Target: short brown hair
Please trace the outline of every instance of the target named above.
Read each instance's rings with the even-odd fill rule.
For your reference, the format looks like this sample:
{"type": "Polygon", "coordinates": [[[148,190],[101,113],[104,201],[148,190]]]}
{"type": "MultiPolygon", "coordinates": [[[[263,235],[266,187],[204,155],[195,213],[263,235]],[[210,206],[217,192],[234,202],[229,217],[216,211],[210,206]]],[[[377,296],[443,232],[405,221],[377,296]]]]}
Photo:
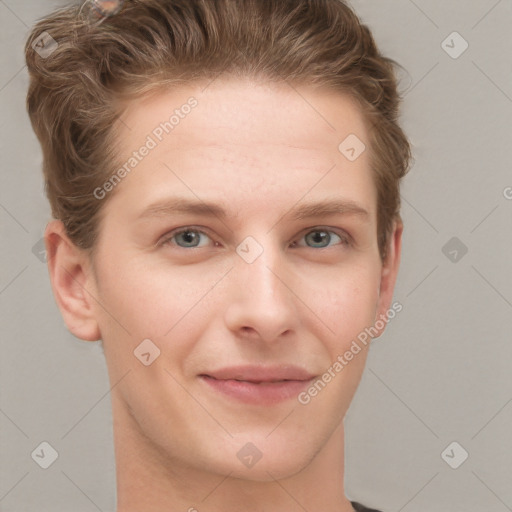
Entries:
{"type": "Polygon", "coordinates": [[[400,180],[408,171],[411,155],[410,145],[398,122],[400,98],[395,71],[396,62],[380,54],[370,31],[347,4],[340,0],[127,0],[121,11],[99,25],[89,23],[77,5],[57,11],[36,24],[27,41],[25,52],[30,78],[27,105],[32,125],[42,145],[45,186],[54,217],[63,221],[70,239],[80,248],[93,249],[97,237],[99,213],[103,203],[94,197],[93,190],[102,185],[116,167],[114,123],[122,113],[120,98],[139,95],[172,85],[212,79],[221,74],[330,87],[352,96],[360,105],[369,129],[370,160],[378,195],[377,214],[379,252],[384,260],[393,222],[400,219],[400,180]],[[52,53],[45,58],[32,48],[43,33],[48,33],[55,41],[52,53]]]}

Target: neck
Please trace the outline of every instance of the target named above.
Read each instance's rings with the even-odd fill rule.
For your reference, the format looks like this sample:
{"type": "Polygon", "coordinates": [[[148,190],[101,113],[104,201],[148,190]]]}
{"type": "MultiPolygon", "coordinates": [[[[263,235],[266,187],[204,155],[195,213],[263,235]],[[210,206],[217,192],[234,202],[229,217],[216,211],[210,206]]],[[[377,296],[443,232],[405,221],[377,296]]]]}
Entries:
{"type": "Polygon", "coordinates": [[[342,422],[323,448],[306,467],[297,473],[279,480],[269,477],[268,481],[243,480],[223,474],[202,471],[201,466],[185,465],[172,459],[172,455],[162,454],[138,429],[124,409],[116,407],[113,399],[117,492],[117,512],[204,512],[230,512],[242,509],[248,512],[300,512],[318,510],[329,512],[354,512],[350,502],[344,495],[344,431],[342,422]]]}

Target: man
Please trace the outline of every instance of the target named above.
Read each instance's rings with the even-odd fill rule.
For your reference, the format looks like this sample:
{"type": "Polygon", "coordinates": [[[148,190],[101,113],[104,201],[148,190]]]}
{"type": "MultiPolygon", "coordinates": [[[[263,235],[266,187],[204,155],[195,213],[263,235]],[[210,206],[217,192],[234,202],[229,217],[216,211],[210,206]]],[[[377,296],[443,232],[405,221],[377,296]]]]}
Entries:
{"type": "Polygon", "coordinates": [[[73,7],[49,16],[35,27],[26,45],[31,80],[27,107],[43,148],[45,179],[54,217],[45,232],[53,291],[69,330],[82,340],[102,340],[111,382],[117,476],[117,512],[154,511],[369,511],[344,495],[343,419],[360,380],[370,342],[354,344],[369,327],[374,337],[385,329],[399,266],[402,228],[399,212],[399,181],[408,169],[409,145],[397,122],[398,99],[391,61],[379,54],[371,35],[347,5],[337,0],[141,0],[127,3],[114,16],[98,21],[73,7]],[[54,50],[43,59],[32,48],[43,31],[55,41],[54,50]]]}

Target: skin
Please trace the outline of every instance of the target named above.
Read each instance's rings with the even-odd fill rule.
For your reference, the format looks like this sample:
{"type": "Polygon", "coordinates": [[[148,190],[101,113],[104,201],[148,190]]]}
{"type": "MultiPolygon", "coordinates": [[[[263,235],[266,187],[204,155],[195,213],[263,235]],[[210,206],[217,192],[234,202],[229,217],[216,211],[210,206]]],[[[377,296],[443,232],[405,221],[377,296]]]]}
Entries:
{"type": "Polygon", "coordinates": [[[380,260],[377,242],[376,192],[369,166],[369,149],[351,163],[337,148],[350,133],[367,140],[366,127],[359,109],[349,97],[326,90],[225,78],[204,89],[193,84],[130,103],[118,127],[121,161],[125,161],[170,114],[194,96],[199,103],[104,200],[95,260],[70,242],[60,221],[50,221],[45,233],[53,291],[69,331],[83,340],[103,339],[112,392],[117,479],[118,512],[196,511],[223,512],[243,509],[250,512],[353,511],[343,489],[343,420],[364,369],[369,344],[306,406],[295,397],[269,406],[242,403],[215,392],[197,376],[208,370],[239,364],[293,364],[320,376],[368,325],[390,308],[400,260],[402,225],[395,222],[385,263],[380,260]],[[211,214],[173,213],[141,218],[147,206],[172,196],[215,203],[228,211],[225,220],[211,214]],[[351,200],[369,213],[365,216],[340,213],[296,220],[290,217],[291,208],[328,199],[351,200]],[[235,250],[247,236],[253,237],[264,251],[253,263],[247,263],[235,250]],[[147,367],[133,355],[143,339],[151,339],[161,354],[147,367]],[[263,457],[249,469],[236,455],[246,443],[254,443],[263,457]],[[173,230],[192,226],[201,231],[199,247],[190,248],[190,237],[174,236],[173,230]],[[319,244],[317,232],[328,229],[331,239],[319,244]]]}

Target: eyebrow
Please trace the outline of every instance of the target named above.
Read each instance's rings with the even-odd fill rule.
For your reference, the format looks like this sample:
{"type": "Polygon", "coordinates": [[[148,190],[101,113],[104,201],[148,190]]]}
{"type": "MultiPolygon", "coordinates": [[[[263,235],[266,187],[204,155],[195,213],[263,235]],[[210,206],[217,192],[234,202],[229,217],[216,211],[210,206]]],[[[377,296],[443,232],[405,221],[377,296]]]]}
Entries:
{"type": "MultiPolygon", "coordinates": [[[[193,200],[177,197],[173,197],[153,203],[149,206],[141,213],[140,218],[163,217],[175,214],[193,214],[205,216],[214,216],[224,220],[231,216],[226,210],[216,203],[198,200],[193,200]]],[[[282,218],[287,216],[294,220],[301,220],[334,215],[344,215],[357,216],[364,220],[369,220],[370,215],[368,211],[353,201],[349,200],[335,199],[330,199],[319,202],[303,203],[295,206],[281,217],[282,218]]]]}

